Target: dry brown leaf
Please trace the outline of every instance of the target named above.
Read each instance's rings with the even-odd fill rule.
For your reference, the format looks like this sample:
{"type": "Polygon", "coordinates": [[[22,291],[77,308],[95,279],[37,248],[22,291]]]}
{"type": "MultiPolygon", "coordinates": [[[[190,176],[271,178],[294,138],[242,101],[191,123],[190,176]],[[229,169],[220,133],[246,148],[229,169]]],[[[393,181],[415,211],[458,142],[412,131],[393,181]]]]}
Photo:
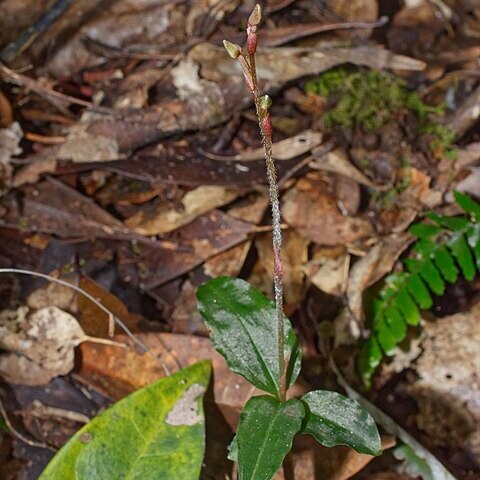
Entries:
{"type": "Polygon", "coordinates": [[[9,353],[0,355],[0,376],[10,383],[32,385],[42,385],[58,376],[68,374],[74,367],[74,348],[84,341],[106,341],[87,336],[73,316],[57,307],[48,307],[35,311],[28,316],[28,307],[20,307],[17,311],[6,310],[0,313],[0,348],[9,353]]]}
{"type": "Polygon", "coordinates": [[[386,274],[391,271],[395,263],[404,250],[410,245],[414,238],[409,233],[401,233],[382,238],[378,243],[373,246],[367,254],[356,262],[351,269],[349,276],[347,291],[347,301],[350,310],[356,320],[363,323],[364,318],[363,307],[363,292],[386,274]]]}
{"type": "Polygon", "coordinates": [[[221,186],[205,185],[196,188],[186,193],[181,201],[181,205],[173,206],[166,202],[158,203],[148,207],[125,221],[126,225],[137,233],[148,236],[167,233],[175,230],[180,227],[189,223],[199,216],[211,210],[222,206],[232,201],[240,195],[242,191],[238,189],[234,189],[221,186]]]}
{"type": "Polygon", "coordinates": [[[343,294],[347,284],[350,255],[346,253],[344,247],[334,247],[329,249],[325,248],[318,249],[314,252],[312,260],[305,265],[304,270],[311,283],[324,292],[331,295],[338,296],[343,294]]]}
{"type": "Polygon", "coordinates": [[[247,256],[251,246],[252,241],[246,241],[223,252],[212,257],[204,263],[203,268],[205,274],[213,278],[221,276],[238,276],[247,256]]]}
{"type": "Polygon", "coordinates": [[[320,150],[312,152],[315,159],[309,164],[310,167],[316,169],[340,174],[352,179],[364,186],[378,190],[382,190],[390,188],[389,186],[380,185],[376,185],[350,162],[343,150],[337,149],[333,151],[325,153],[320,150]]]}
{"type": "MultiPolygon", "coordinates": [[[[303,267],[308,259],[308,246],[310,242],[292,230],[283,231],[282,261],[283,263],[283,276],[285,303],[292,308],[300,303],[304,296],[304,275],[303,267]]],[[[257,237],[255,244],[257,248],[259,257],[259,261],[267,273],[271,284],[273,285],[273,260],[272,237],[271,232],[257,237]]]]}
{"type": "Polygon", "coordinates": [[[285,194],[283,200],[282,214],[286,222],[303,236],[320,245],[334,246],[339,244],[347,245],[367,237],[373,233],[373,226],[367,221],[360,218],[343,216],[337,203],[337,199],[329,193],[329,184],[321,173],[311,173],[299,180],[294,187],[285,194]]]}
{"type": "Polygon", "coordinates": [[[74,317],[56,307],[48,307],[37,311],[28,316],[28,307],[21,307],[16,311],[3,311],[0,320],[0,348],[12,353],[0,356],[0,375],[8,382],[35,385],[39,385],[49,381],[57,376],[69,373],[74,364],[74,347],[86,339],[85,334],[74,317]],[[39,377],[32,376],[29,368],[36,368],[39,377]]]}

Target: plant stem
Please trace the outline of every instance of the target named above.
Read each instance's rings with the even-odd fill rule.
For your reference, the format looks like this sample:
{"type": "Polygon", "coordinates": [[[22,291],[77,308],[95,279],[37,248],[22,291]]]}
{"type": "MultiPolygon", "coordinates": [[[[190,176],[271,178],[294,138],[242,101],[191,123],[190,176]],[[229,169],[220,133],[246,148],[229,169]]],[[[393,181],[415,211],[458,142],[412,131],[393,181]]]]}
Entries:
{"type": "Polygon", "coordinates": [[[255,55],[250,53],[249,58],[250,71],[252,80],[253,94],[256,111],[262,138],[262,143],[264,148],[267,171],[272,218],[272,229],[274,264],[274,289],[277,321],[278,337],[279,378],[280,392],[281,400],[285,401],[287,392],[286,377],[285,344],[283,300],[283,268],[281,256],[282,237],[280,205],[279,198],[279,191],[275,164],[273,156],[271,131],[267,131],[265,123],[267,115],[271,115],[268,111],[261,107],[260,100],[260,96],[256,71],[255,55]]]}

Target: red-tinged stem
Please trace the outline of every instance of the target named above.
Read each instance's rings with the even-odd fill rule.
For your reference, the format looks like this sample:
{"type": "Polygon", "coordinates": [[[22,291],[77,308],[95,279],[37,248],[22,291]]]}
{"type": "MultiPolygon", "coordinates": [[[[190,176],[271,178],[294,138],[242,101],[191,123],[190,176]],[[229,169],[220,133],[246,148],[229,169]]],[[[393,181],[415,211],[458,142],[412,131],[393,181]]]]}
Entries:
{"type": "Polygon", "coordinates": [[[279,192],[276,170],[273,154],[272,145],[272,131],[270,115],[269,111],[261,107],[260,102],[260,96],[256,71],[255,54],[249,54],[249,62],[253,87],[253,95],[262,138],[262,142],[265,153],[265,157],[269,187],[269,192],[272,215],[272,225],[274,268],[274,287],[278,334],[278,344],[280,396],[282,400],[286,400],[287,387],[286,378],[285,343],[283,301],[283,268],[281,256],[282,237],[279,192]]]}

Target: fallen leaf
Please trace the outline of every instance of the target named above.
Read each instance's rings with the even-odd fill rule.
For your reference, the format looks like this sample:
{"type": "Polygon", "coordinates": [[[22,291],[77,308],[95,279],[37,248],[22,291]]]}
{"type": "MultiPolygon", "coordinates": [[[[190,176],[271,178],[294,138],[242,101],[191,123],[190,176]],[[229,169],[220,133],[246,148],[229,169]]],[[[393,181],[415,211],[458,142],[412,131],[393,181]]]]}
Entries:
{"type": "Polygon", "coordinates": [[[328,191],[328,183],[322,175],[317,173],[313,173],[299,179],[294,187],[285,194],[283,198],[282,214],[286,222],[303,236],[320,245],[333,246],[340,244],[345,245],[352,243],[367,237],[373,233],[373,228],[369,222],[360,218],[343,216],[338,206],[337,201],[328,191]]]}
{"type": "Polygon", "coordinates": [[[391,235],[383,238],[371,248],[369,252],[355,263],[350,271],[347,290],[347,300],[349,308],[355,319],[359,322],[363,323],[364,318],[363,299],[363,293],[367,288],[375,283],[386,274],[392,270],[395,263],[406,248],[413,242],[414,238],[409,233],[402,233],[391,235]]]}
{"type": "Polygon", "coordinates": [[[124,244],[119,251],[120,260],[119,273],[125,282],[137,284],[140,288],[150,290],[189,271],[214,255],[224,251],[246,240],[248,235],[253,229],[252,225],[233,218],[218,210],[214,210],[209,213],[199,217],[191,223],[178,229],[175,233],[176,250],[174,256],[171,249],[141,246],[137,252],[133,251],[130,244],[124,244]]]}
{"type": "Polygon", "coordinates": [[[343,175],[354,180],[360,184],[380,191],[391,187],[387,186],[381,185],[376,185],[350,162],[343,151],[337,148],[336,150],[326,153],[320,150],[313,151],[312,154],[315,159],[309,164],[311,168],[343,175]]]}
{"type": "Polygon", "coordinates": [[[344,247],[340,246],[341,247],[325,248],[316,249],[311,260],[305,265],[304,270],[307,276],[312,283],[314,285],[325,293],[336,296],[341,296],[344,292],[346,287],[348,276],[348,272],[350,261],[350,255],[346,253],[344,247]]]}
{"type": "MultiPolygon", "coordinates": [[[[292,230],[285,230],[283,234],[282,257],[284,289],[285,303],[291,309],[295,308],[302,300],[305,292],[304,281],[305,273],[304,275],[303,267],[308,258],[308,246],[310,242],[292,230]]],[[[273,258],[272,237],[271,232],[257,237],[255,244],[258,251],[259,261],[267,273],[272,286],[274,276],[273,267],[274,263],[273,258]]]]}
{"type": "Polygon", "coordinates": [[[228,188],[222,186],[207,185],[200,186],[186,193],[180,203],[180,205],[173,206],[164,201],[156,203],[139,212],[125,221],[125,224],[134,231],[142,235],[155,235],[167,233],[189,223],[201,215],[231,202],[241,194],[241,190],[228,188]]]}
{"type": "Polygon", "coordinates": [[[60,375],[66,375],[74,368],[74,348],[81,343],[93,338],[86,335],[74,317],[66,312],[56,307],[49,307],[38,310],[28,315],[28,307],[21,307],[15,311],[6,310],[1,313],[0,324],[0,347],[8,353],[0,355],[0,374],[7,382],[29,385],[41,385],[60,375]]]}

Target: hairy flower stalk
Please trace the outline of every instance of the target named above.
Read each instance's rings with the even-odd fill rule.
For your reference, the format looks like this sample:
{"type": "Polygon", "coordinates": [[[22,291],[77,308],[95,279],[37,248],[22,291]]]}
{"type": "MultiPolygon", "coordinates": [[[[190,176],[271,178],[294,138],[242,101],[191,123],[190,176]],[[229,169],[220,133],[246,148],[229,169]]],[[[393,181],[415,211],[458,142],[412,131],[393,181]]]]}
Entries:
{"type": "Polygon", "coordinates": [[[249,18],[247,25],[247,40],[246,44],[247,56],[243,54],[241,47],[225,40],[224,46],[230,56],[238,60],[243,72],[248,90],[252,93],[260,128],[265,155],[272,217],[274,269],[274,286],[278,333],[278,344],[280,393],[282,400],[286,399],[287,386],[286,381],[286,361],[284,352],[285,345],[283,299],[283,269],[281,257],[282,234],[281,229],[281,218],[279,202],[279,192],[272,148],[272,126],[270,110],[271,100],[268,95],[260,96],[256,69],[255,56],[258,41],[257,28],[261,20],[261,6],[257,4],[249,18]]]}

